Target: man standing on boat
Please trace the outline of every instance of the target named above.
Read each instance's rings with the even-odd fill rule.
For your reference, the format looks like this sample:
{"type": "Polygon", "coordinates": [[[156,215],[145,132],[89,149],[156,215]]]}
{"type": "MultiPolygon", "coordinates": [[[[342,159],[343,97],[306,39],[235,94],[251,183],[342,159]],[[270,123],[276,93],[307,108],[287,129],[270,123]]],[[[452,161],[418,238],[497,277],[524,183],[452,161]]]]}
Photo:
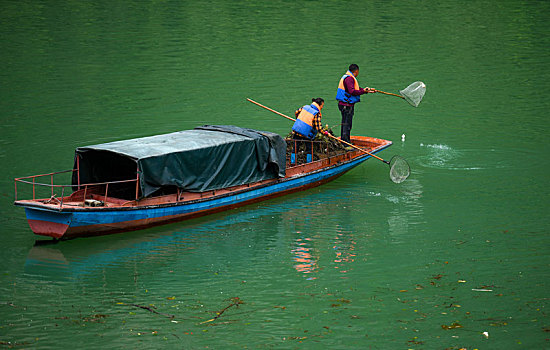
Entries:
{"type": "Polygon", "coordinates": [[[342,116],[341,129],[341,139],[349,143],[350,141],[350,135],[354,113],[354,105],[358,102],[360,102],[360,95],[367,93],[373,93],[377,91],[367,87],[363,89],[359,87],[358,82],[356,78],[359,73],[359,68],[357,64],[351,64],[348,69],[348,71],[344,74],[340,80],[337,91],[336,100],[338,100],[338,106],[342,116]]]}
{"type": "Polygon", "coordinates": [[[310,141],[314,139],[318,131],[326,135],[328,132],[322,129],[321,119],[322,117],[321,111],[324,106],[324,100],[321,98],[313,98],[311,104],[302,107],[295,111],[296,120],[292,128],[294,143],[291,155],[291,164],[296,164],[296,147],[298,142],[303,143],[305,140],[306,150],[306,159],[308,163],[313,160],[312,153],[312,145],[310,141]]]}

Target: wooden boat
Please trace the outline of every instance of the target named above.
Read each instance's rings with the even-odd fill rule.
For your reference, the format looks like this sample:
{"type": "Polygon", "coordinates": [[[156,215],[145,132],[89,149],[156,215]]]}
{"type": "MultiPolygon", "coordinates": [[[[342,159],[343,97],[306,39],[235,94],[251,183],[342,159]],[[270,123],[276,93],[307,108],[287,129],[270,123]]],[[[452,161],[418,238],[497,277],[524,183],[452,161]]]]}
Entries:
{"type": "MultiPolygon", "coordinates": [[[[166,139],[181,149],[182,139],[187,140],[190,133],[186,131],[176,133],[77,148],[73,170],[15,178],[15,205],[23,207],[31,230],[36,234],[60,239],[93,236],[140,229],[201,216],[226,210],[318,186],[335,179],[372,157],[358,150],[333,152],[317,155],[312,162],[292,164],[286,155],[286,142],[283,151],[278,154],[283,163],[276,171],[272,165],[264,166],[262,175],[271,171],[271,175],[259,177],[252,173],[263,166],[256,167],[254,153],[260,149],[258,139],[248,140],[248,135],[232,133],[234,129],[221,136],[224,141],[212,146],[201,133],[225,132],[225,130],[199,130],[198,144],[178,153],[171,148],[149,165],[135,155],[159,153],[159,144],[166,149],[166,139]],[[182,168],[204,168],[206,163],[216,165],[213,171],[219,178],[191,183],[186,178],[198,179],[205,171],[194,174],[176,173],[182,168]],[[68,185],[54,184],[54,178],[66,173],[72,177],[72,183],[68,185]],[[151,178],[146,178],[148,168],[166,182],[154,184],[151,178]],[[234,171],[224,175],[224,171],[234,166],[242,176],[228,182],[226,178],[234,175],[234,171]],[[27,187],[28,197],[32,187],[32,199],[20,199],[23,187],[27,187]],[[210,155],[217,152],[218,157],[197,158],[197,152],[210,155]],[[246,144],[250,149],[244,152],[239,143],[246,144]],[[123,164],[122,174],[116,174],[119,164],[123,164]],[[133,166],[133,176],[129,177],[128,169],[133,166]],[[240,159],[244,162],[237,165],[232,164],[240,159]],[[242,165],[251,161],[252,167],[242,165]],[[217,186],[203,186],[217,182],[217,186]],[[41,197],[39,191],[47,193],[41,197]],[[228,137],[233,141],[225,142],[228,137]]],[[[351,140],[354,145],[374,154],[390,146],[391,141],[366,136],[353,136],[351,140]]],[[[272,137],[265,144],[276,143],[275,134],[257,132],[272,137]]]]}

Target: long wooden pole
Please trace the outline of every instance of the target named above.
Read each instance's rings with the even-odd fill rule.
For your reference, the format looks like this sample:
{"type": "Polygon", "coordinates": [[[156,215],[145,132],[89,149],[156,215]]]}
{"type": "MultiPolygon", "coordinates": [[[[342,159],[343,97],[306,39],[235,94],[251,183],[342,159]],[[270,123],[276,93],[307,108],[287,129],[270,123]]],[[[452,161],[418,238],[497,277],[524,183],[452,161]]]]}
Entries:
{"type": "Polygon", "coordinates": [[[405,99],[405,97],[401,95],[396,94],[382,91],[378,90],[375,90],[375,92],[381,93],[383,94],[390,95],[402,98],[403,99],[405,99]]]}
{"type": "MultiPolygon", "coordinates": [[[[345,141],[338,138],[332,135],[327,133],[325,135],[342,143],[349,146],[354,148],[375,158],[389,165],[391,163],[387,161],[361,148],[345,141]]],[[[290,117],[277,111],[257,102],[249,98],[247,98],[247,102],[248,101],[272,112],[288,119],[292,121],[296,121],[296,119],[290,117]]]]}
{"type": "Polygon", "coordinates": [[[272,112],[279,115],[284,117],[292,121],[296,121],[296,119],[290,117],[277,111],[270,108],[253,100],[249,98],[247,98],[247,102],[248,101],[255,104],[272,112]]]}

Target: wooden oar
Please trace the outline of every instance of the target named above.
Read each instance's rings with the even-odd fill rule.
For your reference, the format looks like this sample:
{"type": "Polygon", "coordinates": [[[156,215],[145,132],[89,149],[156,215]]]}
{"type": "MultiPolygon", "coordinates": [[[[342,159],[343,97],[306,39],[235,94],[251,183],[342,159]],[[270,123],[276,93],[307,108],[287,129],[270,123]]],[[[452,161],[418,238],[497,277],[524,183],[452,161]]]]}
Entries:
{"type": "MultiPolygon", "coordinates": [[[[340,142],[344,144],[352,147],[377,159],[389,165],[390,165],[390,162],[383,159],[359,147],[338,138],[328,133],[325,134],[325,135],[340,142]]],[[[272,112],[288,119],[292,121],[296,121],[296,119],[290,117],[259,103],[249,98],[246,100],[268,110],[272,112]]]]}

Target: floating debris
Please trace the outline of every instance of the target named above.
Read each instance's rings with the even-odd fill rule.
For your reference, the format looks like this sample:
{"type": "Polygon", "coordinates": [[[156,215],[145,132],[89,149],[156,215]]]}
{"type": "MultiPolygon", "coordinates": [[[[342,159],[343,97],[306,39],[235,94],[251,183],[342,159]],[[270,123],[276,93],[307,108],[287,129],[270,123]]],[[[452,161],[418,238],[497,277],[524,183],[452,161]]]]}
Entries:
{"type": "Polygon", "coordinates": [[[238,297],[234,297],[228,300],[232,301],[231,302],[231,304],[227,306],[223,309],[221,311],[217,312],[217,315],[213,318],[209,320],[202,322],[201,323],[201,324],[208,323],[214,321],[220,317],[226,310],[234,306],[238,307],[240,304],[244,304],[244,302],[238,297]]]}
{"type": "Polygon", "coordinates": [[[459,328],[463,328],[463,327],[460,323],[456,322],[454,322],[450,325],[441,325],[442,328],[446,330],[459,328]]]}
{"type": "MultiPolygon", "coordinates": [[[[164,313],[159,312],[155,310],[157,308],[156,307],[150,304],[150,306],[146,306],[137,304],[131,304],[122,302],[118,302],[115,304],[120,305],[126,305],[135,307],[143,309],[149,311],[153,313],[167,317],[171,319],[175,318],[175,315],[172,315],[164,313]]],[[[135,314],[136,313],[130,312],[131,315],[135,314]]]]}
{"type": "Polygon", "coordinates": [[[336,301],[344,303],[351,303],[351,300],[343,298],[340,298],[336,300],[336,301]]]}
{"type": "Polygon", "coordinates": [[[418,337],[414,337],[410,340],[406,342],[411,343],[417,345],[421,345],[425,343],[422,341],[417,341],[418,337]]]}

